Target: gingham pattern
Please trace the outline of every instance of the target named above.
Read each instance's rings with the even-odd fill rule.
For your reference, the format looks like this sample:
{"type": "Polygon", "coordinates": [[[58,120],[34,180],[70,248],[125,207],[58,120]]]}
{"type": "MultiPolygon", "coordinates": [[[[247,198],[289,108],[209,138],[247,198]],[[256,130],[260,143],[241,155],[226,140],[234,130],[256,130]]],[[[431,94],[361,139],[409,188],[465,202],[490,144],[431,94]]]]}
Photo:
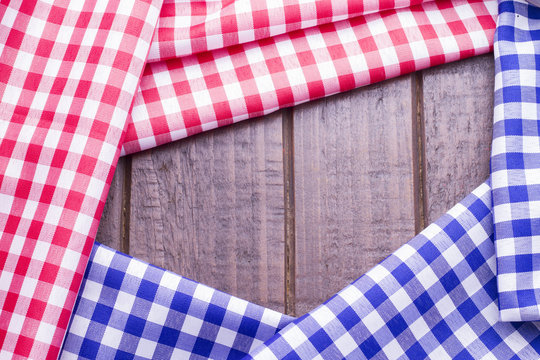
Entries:
{"type": "Polygon", "coordinates": [[[163,5],[157,29],[151,47],[148,61],[152,62],[176,58],[271,37],[301,29],[338,21],[385,10],[408,7],[427,1],[423,0],[288,0],[281,1],[269,0],[225,0],[191,1],[166,0],[163,5]]]}
{"type": "Polygon", "coordinates": [[[84,358],[101,359],[241,359],[252,349],[260,345],[293,320],[293,318],[234,297],[115,251],[103,245],[95,243],[60,358],[64,360],[84,358]]]}
{"type": "Polygon", "coordinates": [[[55,359],[59,352],[92,245],[108,188],[120,150],[119,144],[147,54],[159,12],[159,1],[136,2],[126,0],[106,1],[13,1],[0,3],[0,273],[0,359],[18,358],[55,359]]]}
{"type": "MultiPolygon", "coordinates": [[[[130,0],[72,2],[56,0],[37,2],[14,1],[0,4],[0,296],[0,357],[55,358],[65,331],[113,172],[125,123],[147,54],[160,5],[158,0],[132,4],[130,0]]],[[[192,55],[153,63],[145,69],[143,85],[127,137],[131,151],[143,149],[222,125],[422,68],[486,52],[490,49],[495,10],[494,1],[443,0],[396,10],[391,9],[417,2],[384,1],[377,10],[373,1],[365,1],[366,9],[331,7],[336,17],[328,18],[324,3],[316,2],[316,11],[296,19],[285,19],[285,30],[278,30],[272,14],[252,13],[252,20],[272,16],[272,21],[248,34],[242,30],[250,20],[237,15],[239,40],[225,40],[222,50],[214,43],[211,29],[189,45],[192,55]],[[382,10],[387,10],[332,23],[339,18],[382,10]],[[217,50],[205,51],[193,46],[204,42],[217,50]],[[302,29],[269,38],[280,31],[290,31],[296,26],[302,29]]],[[[183,39],[173,34],[172,41],[176,50],[183,39]]],[[[268,2],[269,9],[278,3],[268,2]]],[[[229,16],[228,11],[216,13],[229,16]]]]}
{"type": "Polygon", "coordinates": [[[540,126],[540,58],[540,8],[530,5],[524,1],[501,1],[499,6],[500,12],[495,40],[495,61],[496,67],[495,90],[494,129],[491,161],[495,228],[497,258],[499,302],[501,319],[505,321],[525,321],[540,320],[540,126]]]}
{"type": "Polygon", "coordinates": [[[275,336],[250,354],[246,359],[362,359],[366,358],[391,359],[538,359],[540,355],[540,326],[535,322],[514,323],[500,322],[497,303],[496,262],[493,238],[493,215],[491,209],[491,191],[489,183],[484,183],[460,203],[381,263],[319,307],[291,323],[275,336]]]}
{"type": "Polygon", "coordinates": [[[411,72],[417,70],[487,52],[491,50],[497,8],[495,0],[437,0],[410,7],[389,10],[291,32],[273,37],[147,65],[135,101],[123,149],[124,154],[146,149],[204,131],[308,101],[411,72]]]}

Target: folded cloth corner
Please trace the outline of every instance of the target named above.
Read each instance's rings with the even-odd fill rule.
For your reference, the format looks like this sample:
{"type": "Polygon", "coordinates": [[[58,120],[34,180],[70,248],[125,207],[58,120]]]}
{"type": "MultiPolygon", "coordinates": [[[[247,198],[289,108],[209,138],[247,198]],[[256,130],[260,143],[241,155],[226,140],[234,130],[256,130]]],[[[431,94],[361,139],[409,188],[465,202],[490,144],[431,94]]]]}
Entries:
{"type": "Polygon", "coordinates": [[[82,358],[97,359],[189,359],[240,359],[267,340],[293,320],[291,317],[224,293],[126,255],[96,242],[93,248],[67,333],[60,359],[65,360],[82,358]]]}

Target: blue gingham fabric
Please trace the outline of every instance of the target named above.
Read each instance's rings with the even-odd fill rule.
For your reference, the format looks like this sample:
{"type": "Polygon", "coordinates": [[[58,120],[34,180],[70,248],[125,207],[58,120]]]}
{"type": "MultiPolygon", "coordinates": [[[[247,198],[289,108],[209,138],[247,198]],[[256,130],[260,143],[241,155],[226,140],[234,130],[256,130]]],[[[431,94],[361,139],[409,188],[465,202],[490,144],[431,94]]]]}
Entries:
{"type": "Polygon", "coordinates": [[[491,176],[497,264],[497,276],[499,297],[500,317],[502,321],[529,321],[540,320],[540,120],[540,8],[523,1],[499,1],[499,15],[494,44],[496,72],[495,78],[494,123],[491,163],[491,176]]]}
{"type": "Polygon", "coordinates": [[[294,321],[252,353],[245,359],[371,359],[540,359],[540,324],[532,322],[500,322],[497,299],[495,248],[493,238],[493,218],[491,202],[491,189],[487,181],[421,233],[363,276],[314,310],[294,321]]]}
{"type": "Polygon", "coordinates": [[[446,359],[540,359],[540,322],[500,322],[499,315],[491,190],[490,184],[486,182],[434,223],[374,268],[319,307],[297,320],[225,294],[127,256],[99,244],[95,246],[64,345],[61,359],[89,358],[96,359],[361,359],[367,358],[410,359],[434,358],[446,359]]]}
{"type": "Polygon", "coordinates": [[[66,337],[60,359],[66,359],[241,359],[251,350],[260,345],[293,320],[293,318],[229,295],[126,255],[96,243],[93,249],[66,337]]]}

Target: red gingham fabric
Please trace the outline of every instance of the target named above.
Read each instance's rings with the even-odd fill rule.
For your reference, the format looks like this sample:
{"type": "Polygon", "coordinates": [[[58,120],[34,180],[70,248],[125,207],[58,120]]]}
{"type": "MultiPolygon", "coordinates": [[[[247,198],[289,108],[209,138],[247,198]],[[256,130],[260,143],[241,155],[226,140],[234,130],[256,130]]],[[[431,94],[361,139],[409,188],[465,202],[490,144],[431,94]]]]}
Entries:
{"type": "Polygon", "coordinates": [[[488,52],[491,48],[497,7],[496,0],[382,0],[281,0],[169,1],[161,8],[161,0],[17,1],[0,1],[0,358],[53,358],[57,356],[81,281],[122,143],[122,153],[132,153],[227,124],[434,65],[488,52]]]}
{"type": "MultiPolygon", "coordinates": [[[[146,66],[135,101],[122,153],[133,153],[204,131],[301,103],[433,66],[488,52],[492,49],[497,4],[496,0],[439,0],[403,8],[386,10],[245,43],[237,36],[237,45],[168,60],[150,63],[146,66]]],[[[168,19],[168,7],[164,7],[165,20],[161,20],[152,48],[163,57],[174,56],[175,44],[178,55],[214,45],[212,34],[206,38],[196,37],[191,41],[164,41],[165,24],[183,21],[168,19]]],[[[319,19],[314,12],[311,22],[322,21],[328,17],[323,14],[319,19]]],[[[310,23],[299,21],[290,26],[300,26],[310,23]]],[[[244,22],[252,23],[252,15],[244,22]]],[[[202,22],[201,28],[210,27],[202,22]]],[[[364,4],[377,3],[366,0],[364,4]]],[[[258,32],[252,31],[251,38],[258,32]]]]}
{"type": "Polygon", "coordinates": [[[190,1],[166,0],[163,5],[156,33],[151,46],[148,62],[171,59],[249,42],[320,25],[391,9],[398,9],[419,4],[428,0],[326,0],[322,1],[288,0],[226,0],[190,1]]]}
{"type": "Polygon", "coordinates": [[[77,1],[59,0],[55,1],[14,1],[0,4],[0,304],[0,358],[56,359],[58,355],[92,246],[109,186],[120,151],[120,141],[146,59],[159,14],[160,1],[77,1]]]}

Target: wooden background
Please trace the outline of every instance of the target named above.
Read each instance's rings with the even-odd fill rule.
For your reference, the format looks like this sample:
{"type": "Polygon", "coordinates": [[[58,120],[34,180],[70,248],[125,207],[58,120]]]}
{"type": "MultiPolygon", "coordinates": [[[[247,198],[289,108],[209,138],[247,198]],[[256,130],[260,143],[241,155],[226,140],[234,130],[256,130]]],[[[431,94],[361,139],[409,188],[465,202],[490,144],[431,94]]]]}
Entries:
{"type": "Polygon", "coordinates": [[[493,59],[489,54],[394,79],[209,132],[121,159],[111,189],[98,234],[98,241],[174,272],[262,305],[293,315],[302,315],[357,278],[442,214],[488,177],[493,103],[493,59]]]}

